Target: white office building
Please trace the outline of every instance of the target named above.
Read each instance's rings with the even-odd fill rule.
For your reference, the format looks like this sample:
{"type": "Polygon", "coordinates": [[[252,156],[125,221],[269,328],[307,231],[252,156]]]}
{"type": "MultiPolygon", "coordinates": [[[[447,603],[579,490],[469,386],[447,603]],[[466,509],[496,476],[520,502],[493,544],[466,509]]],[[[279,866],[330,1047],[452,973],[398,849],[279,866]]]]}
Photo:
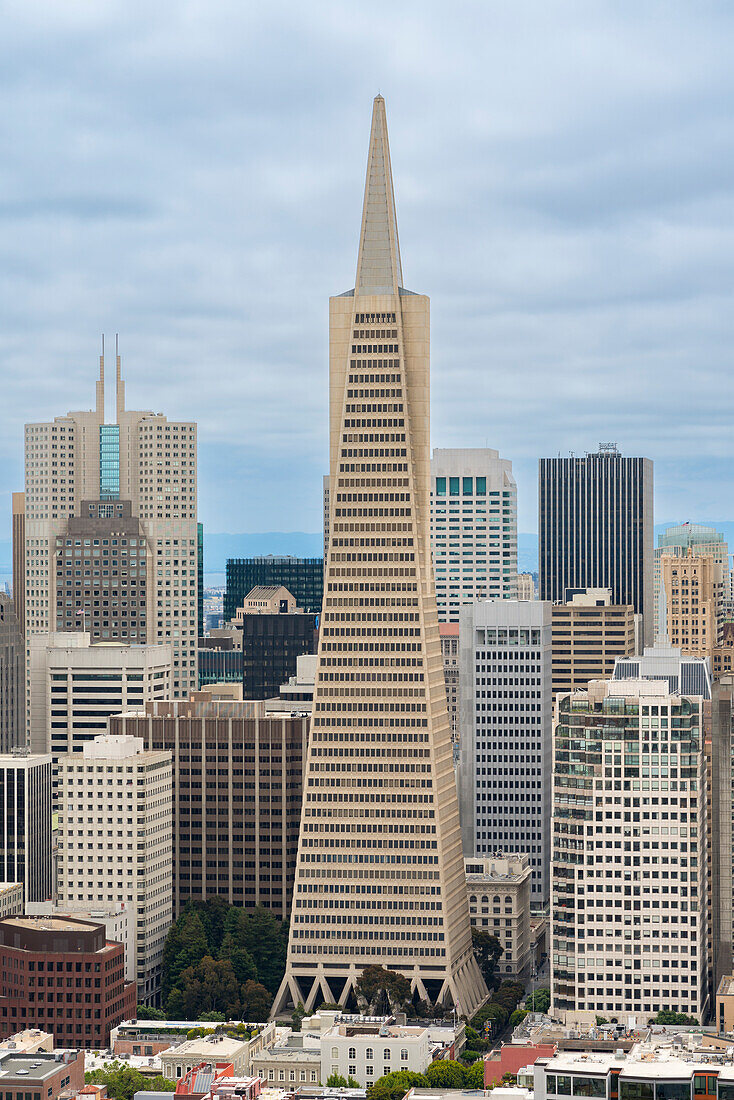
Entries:
{"type": "Polygon", "coordinates": [[[639,1026],[662,1009],[680,1012],[704,1022],[709,1012],[708,976],[706,767],[703,738],[703,698],[671,693],[666,680],[592,680],[587,689],[560,696],[556,703],[553,776],[554,787],[551,922],[551,1009],[568,1023],[594,1023],[598,1014],[628,1025],[631,1019],[639,1026]]]}
{"type": "Polygon", "coordinates": [[[439,622],[457,622],[462,604],[489,599],[515,599],[517,594],[517,492],[511,462],[500,458],[498,451],[486,448],[466,449],[434,449],[431,461],[431,539],[439,622]]]}
{"type": "Polygon", "coordinates": [[[552,623],[550,602],[534,601],[496,600],[467,605],[461,609],[459,648],[459,709],[460,749],[458,778],[463,846],[465,857],[526,852],[532,871],[532,902],[546,901],[549,894],[552,735],[552,623]]]}
{"type": "Polygon", "coordinates": [[[68,904],[94,907],[122,902],[135,913],[135,963],[139,1003],[151,1003],[159,991],[164,941],[173,919],[172,908],[172,759],[169,751],[145,751],[143,739],[107,735],[84,744],[81,753],[61,757],[58,766],[59,797],[62,809],[59,815],[58,904],[60,911],[68,904]]]}
{"type": "Polygon", "coordinates": [[[92,644],[89,633],[83,631],[32,635],[29,639],[29,720],[30,746],[33,752],[51,752],[55,760],[63,754],[81,752],[86,743],[107,732],[109,716],[128,710],[143,709],[145,702],[170,698],[172,679],[172,650],[170,645],[130,645],[107,642],[92,644]]]}

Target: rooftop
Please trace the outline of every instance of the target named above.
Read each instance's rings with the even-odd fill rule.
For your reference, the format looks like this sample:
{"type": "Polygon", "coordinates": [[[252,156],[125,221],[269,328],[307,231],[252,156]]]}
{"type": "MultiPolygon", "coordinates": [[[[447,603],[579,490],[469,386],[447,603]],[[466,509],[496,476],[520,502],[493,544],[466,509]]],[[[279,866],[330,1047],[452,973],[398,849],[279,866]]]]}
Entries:
{"type": "Polygon", "coordinates": [[[692,1045],[698,1037],[693,1033],[684,1033],[666,1042],[655,1041],[636,1043],[628,1054],[617,1051],[560,1051],[546,1062],[546,1072],[605,1074],[613,1067],[619,1070],[621,1076],[676,1079],[688,1079],[695,1074],[717,1071],[719,1078],[734,1082],[734,1051],[730,1048],[721,1051],[710,1047],[702,1048],[692,1045]]]}
{"type": "Polygon", "coordinates": [[[721,996],[734,995],[734,975],[724,975],[721,979],[717,991],[717,996],[721,996]]]}
{"type": "Polygon", "coordinates": [[[0,1083],[6,1078],[15,1078],[19,1077],[27,1078],[29,1082],[43,1081],[59,1071],[66,1062],[75,1060],[79,1052],[58,1050],[52,1053],[0,1053],[0,1083]]]}
{"type": "Polygon", "coordinates": [[[90,921],[85,921],[66,916],[10,916],[2,919],[1,923],[6,928],[10,930],[16,929],[24,931],[89,932],[99,927],[90,921]]]}

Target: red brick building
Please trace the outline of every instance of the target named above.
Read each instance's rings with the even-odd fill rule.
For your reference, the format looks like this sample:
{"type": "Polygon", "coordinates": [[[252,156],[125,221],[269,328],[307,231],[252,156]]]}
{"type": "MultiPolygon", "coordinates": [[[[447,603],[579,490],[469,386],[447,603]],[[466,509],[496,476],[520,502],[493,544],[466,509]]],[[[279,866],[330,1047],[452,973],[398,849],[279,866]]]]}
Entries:
{"type": "Polygon", "coordinates": [[[5,1100],[25,1100],[30,1095],[35,1100],[56,1100],[63,1093],[78,1092],[84,1085],[84,1071],[85,1065],[84,1052],[77,1050],[58,1050],[53,1052],[17,1053],[12,1051],[0,1053],[0,1070],[3,1092],[5,1100]]]}
{"type": "Polygon", "coordinates": [[[38,1027],[53,1034],[56,1047],[99,1048],[109,1046],[110,1030],[123,1020],[136,1016],[136,983],[126,983],[124,976],[124,946],[106,941],[104,926],[72,917],[14,917],[0,919],[0,1037],[9,1036],[28,1027],[38,1027]]]}

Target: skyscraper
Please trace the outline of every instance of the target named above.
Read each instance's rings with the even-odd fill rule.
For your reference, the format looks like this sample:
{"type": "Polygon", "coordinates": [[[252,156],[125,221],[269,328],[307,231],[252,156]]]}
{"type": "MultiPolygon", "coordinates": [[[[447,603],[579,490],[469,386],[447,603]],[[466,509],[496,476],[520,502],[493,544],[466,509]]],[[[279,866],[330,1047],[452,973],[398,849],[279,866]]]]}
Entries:
{"type": "Polygon", "coordinates": [[[712,554],[716,563],[720,568],[724,594],[723,607],[729,608],[731,603],[730,576],[728,557],[728,546],[723,534],[712,527],[688,522],[669,527],[658,536],[658,544],[654,551],[654,613],[656,625],[659,629],[663,621],[659,604],[659,598],[661,578],[661,559],[664,554],[674,557],[685,557],[689,549],[696,553],[712,554]]]}
{"type": "Polygon", "coordinates": [[[579,457],[541,459],[539,465],[539,599],[565,603],[575,592],[590,588],[610,588],[614,605],[631,605],[643,618],[643,636],[646,646],[653,643],[655,632],[653,609],[653,465],[650,459],[623,457],[614,444],[601,445],[598,452],[579,457]]]}
{"type": "Polygon", "coordinates": [[[0,593],[0,753],[8,753],[25,743],[25,705],[24,646],[20,627],[11,598],[4,593],[0,593]]]}
{"type": "Polygon", "coordinates": [[[488,995],[472,950],[455,781],[430,555],[429,350],[429,299],[403,289],[384,100],[377,96],[374,105],[355,288],[330,299],[330,535],[316,679],[286,973],[273,1007],[276,1012],[291,1000],[311,1008],[317,999],[346,1004],[363,967],[378,964],[406,974],[416,997],[434,1002],[459,1002],[461,1013],[472,1014],[488,995]]]}
{"type": "Polygon", "coordinates": [[[492,600],[464,606],[461,610],[459,648],[459,761],[458,777],[463,845],[466,857],[491,855],[496,852],[527,853],[532,871],[532,901],[543,904],[549,897],[552,734],[552,605],[542,601],[492,600]]]}
{"type": "Polygon", "coordinates": [[[671,1008],[704,1021],[708,1010],[708,883],[703,698],[671,692],[665,680],[592,681],[586,689],[557,699],[554,746],[553,869],[551,920],[551,985],[553,1014],[593,1024],[598,1013],[631,1019],[639,1026],[660,1010],[671,1008]]]}
{"type": "Polygon", "coordinates": [[[511,462],[500,458],[498,451],[485,448],[434,449],[431,464],[431,537],[439,622],[458,622],[460,605],[486,599],[517,599],[517,491],[511,462]]]}
{"type": "Polygon", "coordinates": [[[50,422],[25,425],[25,516],[26,636],[58,630],[87,630],[94,641],[169,643],[174,650],[173,696],[185,696],[196,687],[197,601],[196,424],[169,421],[160,413],[126,410],[120,356],[116,355],[116,423],[105,423],[105,359],[102,353],[94,411],[71,412],[50,422]]]}

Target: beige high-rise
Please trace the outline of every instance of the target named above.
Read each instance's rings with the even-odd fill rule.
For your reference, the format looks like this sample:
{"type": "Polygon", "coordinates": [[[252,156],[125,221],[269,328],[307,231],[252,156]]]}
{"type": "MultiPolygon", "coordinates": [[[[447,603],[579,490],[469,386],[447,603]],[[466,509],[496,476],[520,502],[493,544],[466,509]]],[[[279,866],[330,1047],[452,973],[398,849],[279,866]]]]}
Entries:
{"type": "Polygon", "coordinates": [[[717,644],[719,612],[725,593],[723,570],[714,553],[695,552],[690,546],[684,556],[662,555],[660,561],[660,618],[664,615],[667,635],[672,646],[680,649],[684,655],[711,657],[717,644]]]}
{"type": "Polygon", "coordinates": [[[374,106],[355,289],[330,299],[330,535],[314,699],[286,973],[273,1010],[302,1001],[308,1010],[322,1000],[346,1005],[363,967],[380,964],[408,976],[416,998],[459,1004],[460,1011],[471,1015],[488,995],[473,954],[430,551],[429,356],[429,299],[403,289],[384,103],[379,95],[374,106]]]}

